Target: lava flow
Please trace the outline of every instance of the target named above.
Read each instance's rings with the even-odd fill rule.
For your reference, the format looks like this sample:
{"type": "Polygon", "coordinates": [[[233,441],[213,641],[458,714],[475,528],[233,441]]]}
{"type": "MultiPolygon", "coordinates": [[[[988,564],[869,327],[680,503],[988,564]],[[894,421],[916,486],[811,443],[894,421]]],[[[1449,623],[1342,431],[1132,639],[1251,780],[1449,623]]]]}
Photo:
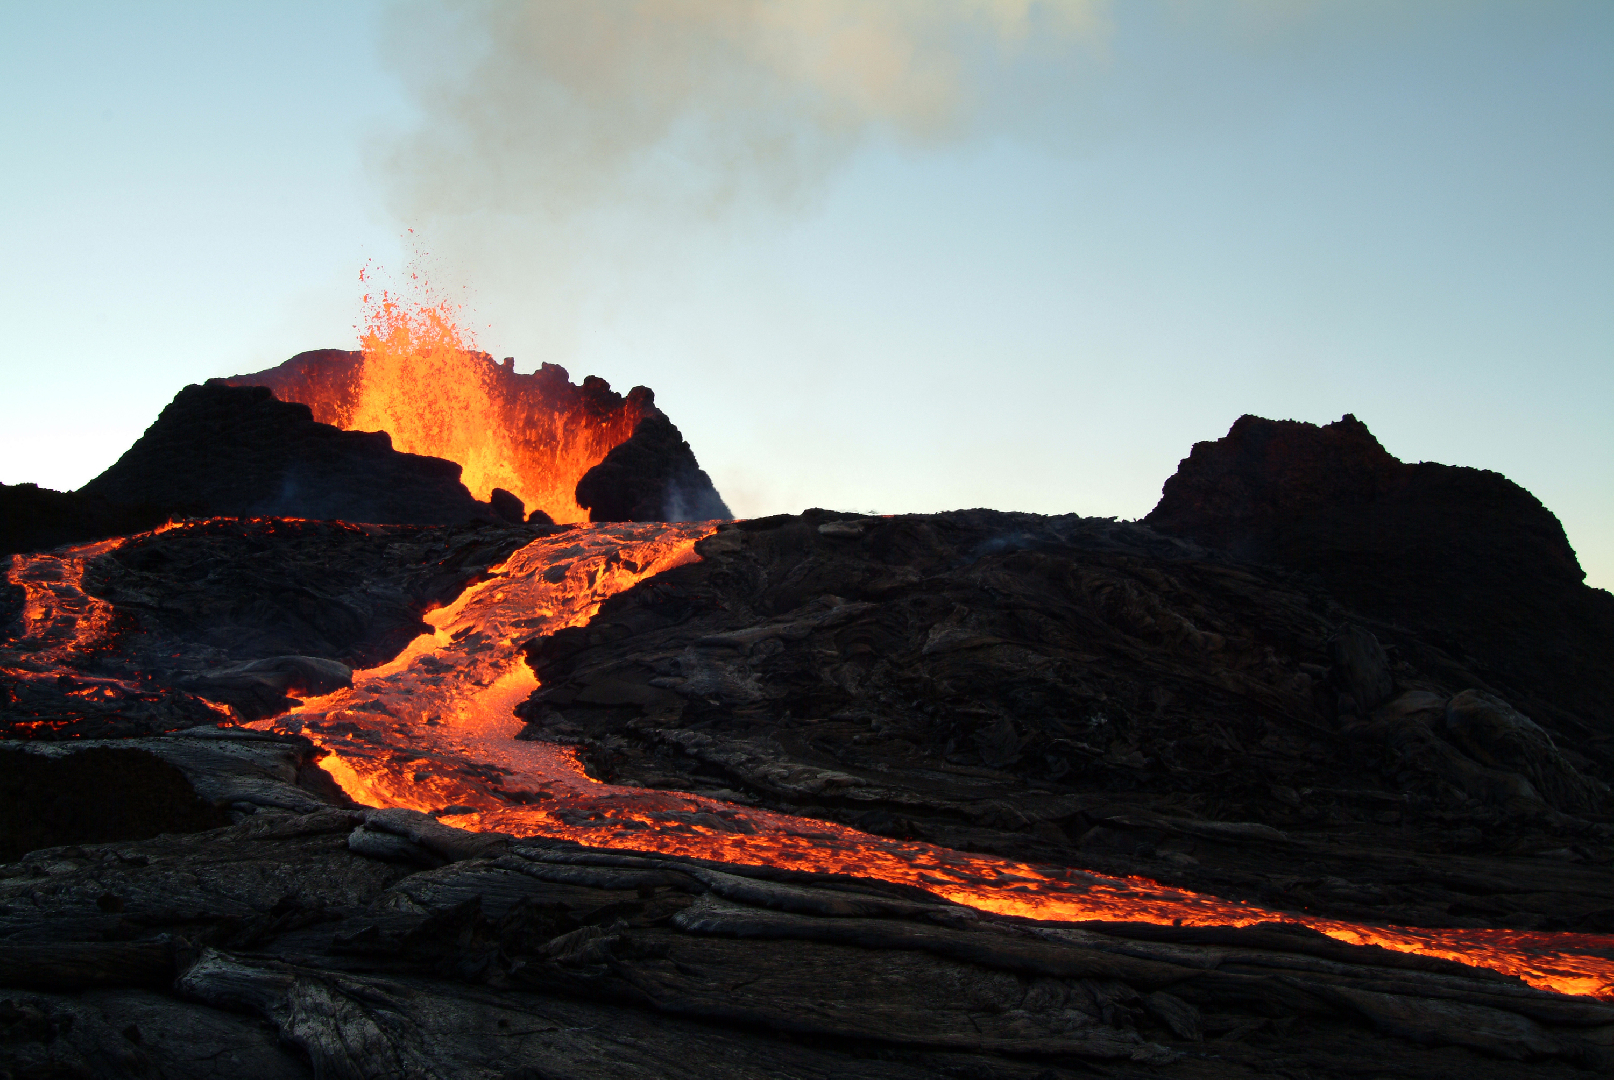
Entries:
{"type": "Polygon", "coordinates": [[[385,666],[356,674],[354,685],[260,726],[303,732],[329,752],[323,764],[353,798],[368,805],[429,811],[464,829],[569,839],[588,845],[858,876],[912,885],[977,909],[1046,920],[1130,922],[1200,926],[1241,926],[1277,920],[1307,926],[1339,940],[1460,961],[1517,976],[1539,988],[1614,1000],[1614,942],[1603,936],[1504,930],[1377,927],[1253,907],[1137,879],[1113,878],[1071,869],[1034,866],[919,843],[888,840],[832,823],[742,807],[704,796],[600,783],[586,776],[569,747],[513,739],[519,725],[510,710],[537,686],[518,649],[520,642],[589,620],[605,598],[652,574],[694,558],[693,547],[708,527],[668,523],[588,526],[534,541],[428,619],[433,628],[385,666]]]}
{"type": "Polygon", "coordinates": [[[654,409],[650,392],[639,387],[623,398],[597,377],[574,386],[563,368],[546,364],[532,374],[516,374],[511,363],[497,364],[457,325],[453,306],[443,301],[411,303],[384,291],[367,297],[361,354],[336,351],[305,354],[277,368],[228,380],[231,384],[269,386],[280,399],[309,405],[315,420],[348,430],[387,431],[396,450],[448,459],[463,466],[462,481],[477,499],[486,500],[500,487],[560,523],[588,521],[589,513],[575,499],[580,478],[632,435],[640,420],[654,409]]]}
{"type": "MultiPolygon", "coordinates": [[[[32,720],[12,720],[8,726],[13,733],[59,738],[61,731],[80,727],[81,710],[94,706],[116,711],[134,702],[160,698],[160,689],[117,673],[85,674],[86,661],[104,660],[116,653],[115,614],[113,606],[85,590],[82,579],[90,562],[138,538],[172,529],[172,523],[146,533],[114,538],[43,553],[13,556],[5,582],[22,590],[21,632],[0,648],[0,701],[13,704],[21,686],[50,682],[76,702],[67,712],[56,711],[32,720]]],[[[227,707],[186,694],[195,711],[227,723],[235,718],[227,707]]]]}

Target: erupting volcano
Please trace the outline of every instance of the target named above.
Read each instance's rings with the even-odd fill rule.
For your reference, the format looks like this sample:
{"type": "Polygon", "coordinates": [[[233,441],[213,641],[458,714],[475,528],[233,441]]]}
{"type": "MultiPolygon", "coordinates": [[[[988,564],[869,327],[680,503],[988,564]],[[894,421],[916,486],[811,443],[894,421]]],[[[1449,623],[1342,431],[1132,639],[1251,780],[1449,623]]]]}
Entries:
{"type": "Polygon", "coordinates": [[[525,376],[471,348],[445,306],[408,309],[383,294],[357,352],[307,352],[274,369],[183,392],[136,447],[94,484],[96,498],[146,506],[261,507],[264,499],[343,499],[391,520],[361,522],[231,514],[11,559],[0,764],[16,847],[0,877],[0,983],[46,992],[129,985],[175,989],[184,1001],[251,1009],[328,1071],[352,1021],[303,1021],[312,985],[403,1010],[381,1040],[395,1056],[421,1022],[386,978],[451,1012],[445,978],[494,994],[538,992],[713,1022],[951,1052],[1176,1064],[1210,1036],[1358,1030],[1510,1060],[1607,1065],[1614,1001],[1607,712],[1614,609],[1585,586],[1552,515],[1501,477],[1397,462],[1352,417],[1323,429],[1244,418],[1224,442],[1195,448],[1148,525],[975,511],[881,519],[827,511],[735,523],[646,388],[624,396],[550,366],[525,376]],[[176,907],[174,868],[210,881],[244,858],[307,877],[250,898],[216,882],[176,907]],[[855,1019],[868,980],[920,954],[941,968],[890,989],[906,1020],[855,1019]],[[1308,539],[1342,512],[1381,547],[1371,574],[1308,539]],[[211,441],[258,478],[169,467],[211,441]],[[958,1017],[921,986],[970,986],[958,1017]],[[790,980],[788,992],[755,982],[778,953],[790,980]],[[362,490],[365,473],[392,476],[386,501],[362,490]],[[1241,562],[1194,544],[1199,538],[1267,560],[1241,562]]]}
{"type": "MultiPolygon", "coordinates": [[[[385,292],[367,300],[361,351],[323,350],[303,353],[272,369],[224,380],[231,385],[269,387],[280,400],[307,404],[318,422],[351,431],[386,431],[399,451],[450,460],[462,466],[462,480],[476,498],[487,501],[498,488],[509,492],[555,523],[590,521],[590,508],[578,503],[578,483],[616,448],[627,442],[647,416],[658,415],[650,389],[637,386],[625,397],[612,391],[607,381],[593,376],[574,386],[564,368],[546,363],[531,374],[518,374],[510,357],[502,365],[472,347],[449,302],[411,303],[385,292]]],[[[727,510],[691,457],[681,481],[700,499],[688,508],[692,516],[727,516],[727,510]]]]}

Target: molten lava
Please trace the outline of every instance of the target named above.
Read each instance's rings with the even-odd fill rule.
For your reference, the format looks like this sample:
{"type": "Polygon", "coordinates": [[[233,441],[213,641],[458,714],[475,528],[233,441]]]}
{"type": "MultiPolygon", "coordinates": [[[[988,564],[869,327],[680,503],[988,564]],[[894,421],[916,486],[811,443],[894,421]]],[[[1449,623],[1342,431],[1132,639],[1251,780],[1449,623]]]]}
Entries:
{"type": "Polygon", "coordinates": [[[625,397],[611,391],[606,381],[591,377],[576,387],[563,368],[547,364],[532,374],[516,374],[511,363],[497,365],[488,354],[476,351],[471,336],[458,325],[456,309],[446,301],[411,301],[385,292],[367,297],[361,354],[336,351],[304,354],[277,368],[228,380],[231,384],[269,386],[280,399],[308,404],[316,420],[348,430],[386,431],[399,451],[449,459],[463,466],[462,480],[476,498],[486,500],[499,487],[560,523],[587,521],[589,514],[575,499],[576,485],[584,474],[630,436],[641,419],[654,409],[651,392],[639,387],[625,397]]]}
{"type": "MultiPolygon", "coordinates": [[[[1458,961],[1511,974],[1539,988],[1614,1000],[1614,941],[1605,936],[1492,929],[1433,929],[1371,926],[1249,906],[1134,878],[1123,879],[876,837],[838,824],[732,805],[712,797],[599,783],[586,775],[570,747],[517,740],[513,710],[537,685],[518,648],[524,640],[588,622],[606,598],[659,571],[690,561],[708,525],[655,523],[589,526],[538,539],[515,553],[450,605],[426,616],[432,628],[387,664],[356,674],[353,685],[258,726],[303,732],[327,751],[323,766],[359,803],[429,812],[467,830],[570,839],[586,845],[856,876],[912,885],[977,909],[1046,920],[1237,926],[1280,920],[1309,927],[1338,940],[1458,961]]],[[[83,590],[87,562],[128,542],[114,539],[49,553],[14,556],[6,579],[24,591],[24,636],[10,644],[0,675],[17,680],[67,680],[76,699],[133,698],[152,691],[128,680],[87,677],[79,669],[86,657],[116,646],[113,607],[83,590]]]]}
{"type": "MultiPolygon", "coordinates": [[[[65,672],[68,659],[85,657],[109,646],[114,613],[111,605],[83,590],[83,579],[88,562],[125,544],[128,538],[114,538],[55,552],[13,557],[7,581],[23,590],[22,633],[0,657],[0,679],[18,683],[29,680],[68,680],[70,697],[118,701],[142,695],[141,687],[125,679],[91,678],[65,672]]],[[[47,733],[71,725],[71,721],[44,719],[12,726],[38,733],[47,733]]]]}
{"type": "Polygon", "coordinates": [[[351,796],[364,804],[428,811],[464,829],[569,839],[588,845],[858,876],[918,886],[953,901],[993,912],[1049,920],[1236,926],[1279,920],[1310,927],[1339,940],[1460,961],[1517,976],[1538,987],[1614,1000],[1614,941],[1597,935],[1491,930],[1378,927],[1257,908],[1154,883],[1041,866],[873,836],[837,824],[731,805],[705,796],[600,783],[586,776],[569,747],[517,740],[512,708],[537,685],[517,650],[521,641],[587,622],[605,598],[658,571],[694,558],[693,545],[708,529],[695,525],[596,525],[541,539],[523,548],[449,606],[427,616],[434,633],[420,637],[392,662],[355,676],[354,685],[261,726],[304,732],[329,752],[323,764],[351,796]]]}

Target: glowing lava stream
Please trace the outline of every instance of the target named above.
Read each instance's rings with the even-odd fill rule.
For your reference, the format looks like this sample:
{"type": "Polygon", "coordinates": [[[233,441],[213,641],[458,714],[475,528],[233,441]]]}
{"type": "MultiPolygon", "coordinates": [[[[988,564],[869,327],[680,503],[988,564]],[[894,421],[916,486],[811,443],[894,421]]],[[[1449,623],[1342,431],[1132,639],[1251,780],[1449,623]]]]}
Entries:
{"type": "Polygon", "coordinates": [[[519,726],[511,711],[537,684],[517,648],[532,637],[588,622],[605,598],[654,573],[694,559],[693,544],[710,530],[706,525],[627,524],[580,527],[524,547],[450,606],[427,616],[435,632],[419,637],[392,663],[356,674],[353,688],[315,700],[271,723],[278,728],[302,731],[330,752],[323,764],[356,802],[446,813],[445,821],[467,830],[571,839],[592,847],[626,849],[874,878],[918,886],[955,902],[998,913],[1048,920],[1235,926],[1278,920],[1305,925],[1339,940],[1450,959],[1515,975],[1536,987],[1614,1000],[1614,939],[1599,935],[1495,930],[1377,927],[1262,909],[1137,879],[1118,879],[1071,869],[1039,866],[873,836],[837,824],[744,807],[697,795],[599,783],[585,775],[569,747],[512,739],[519,726]]]}
{"type": "MultiPolygon", "coordinates": [[[[111,647],[111,633],[115,612],[111,604],[85,591],[82,580],[90,562],[136,539],[152,536],[175,527],[171,522],[148,532],[62,548],[57,551],[11,555],[4,580],[23,589],[24,597],[20,621],[23,633],[0,647],[0,679],[17,683],[67,678],[75,688],[66,691],[67,695],[81,700],[115,704],[154,696],[153,687],[129,678],[88,675],[68,662],[80,662],[111,647]]],[[[73,718],[60,718],[10,722],[11,731],[51,731],[73,726],[73,718]]],[[[222,721],[232,721],[236,718],[228,707],[198,698],[196,702],[215,711],[222,721]]]]}

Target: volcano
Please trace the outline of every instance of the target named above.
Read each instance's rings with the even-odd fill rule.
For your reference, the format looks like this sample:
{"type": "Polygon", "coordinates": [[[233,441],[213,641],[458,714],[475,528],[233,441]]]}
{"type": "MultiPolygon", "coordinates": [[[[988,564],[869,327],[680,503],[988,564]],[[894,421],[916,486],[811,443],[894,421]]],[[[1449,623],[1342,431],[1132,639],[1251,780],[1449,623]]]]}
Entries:
{"type": "Polygon", "coordinates": [[[1242,417],[1223,440],[1194,447],[1143,522],[983,511],[880,517],[825,511],[736,522],[653,397],[547,367],[527,376],[463,348],[438,356],[452,384],[404,418],[396,374],[367,352],[308,352],[271,371],[187,389],[128,455],[82,493],[99,507],[201,506],[205,515],[11,559],[1,649],[0,1066],[16,1075],[213,1076],[221,1066],[259,1076],[1182,1076],[1564,1076],[1614,1067],[1614,597],[1588,586],[1553,514],[1494,472],[1397,461],[1352,416],[1325,427],[1242,417]],[[241,500],[280,495],[295,469],[304,510],[241,500]]]}
{"type": "Polygon", "coordinates": [[[418,365],[393,358],[387,352],[324,350],[300,354],[275,368],[222,381],[230,385],[267,387],[281,400],[306,404],[318,422],[349,430],[385,429],[399,450],[449,459],[462,465],[467,486],[478,498],[489,499],[494,490],[505,489],[552,521],[707,520],[732,516],[674,425],[655,407],[653,392],[641,385],[625,396],[614,393],[605,380],[591,376],[575,386],[564,368],[547,363],[531,374],[515,373],[513,357],[498,365],[489,354],[456,349],[446,353],[446,377],[420,382],[418,365]],[[432,388],[448,386],[455,392],[435,394],[432,388]]]}

